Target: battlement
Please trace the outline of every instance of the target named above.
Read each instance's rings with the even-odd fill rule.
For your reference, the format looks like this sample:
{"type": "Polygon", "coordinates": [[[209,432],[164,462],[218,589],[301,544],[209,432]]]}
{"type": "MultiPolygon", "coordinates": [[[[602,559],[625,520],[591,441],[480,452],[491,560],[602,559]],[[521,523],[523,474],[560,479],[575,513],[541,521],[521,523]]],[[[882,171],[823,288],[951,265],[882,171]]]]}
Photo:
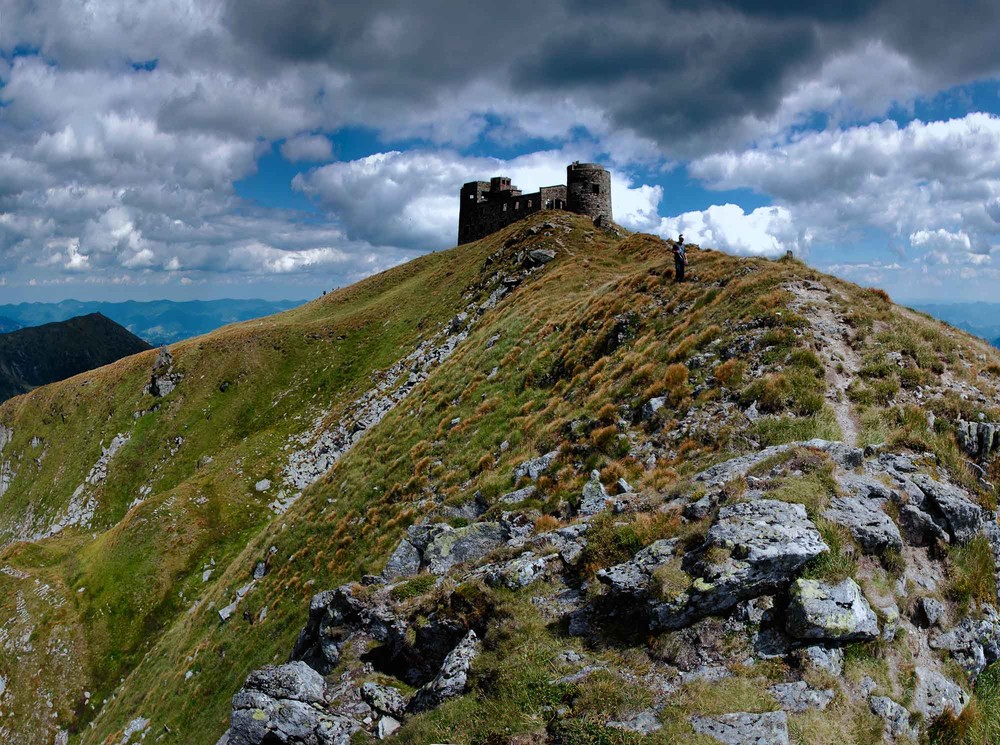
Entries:
{"type": "Polygon", "coordinates": [[[559,209],[589,216],[598,224],[612,220],[610,173],[598,164],[574,162],[567,167],[567,184],[543,187],[536,192],[525,194],[505,176],[495,176],[489,181],[475,181],[464,184],[460,191],[460,207],[458,237],[459,245],[477,240],[533,213],[545,209],[559,209]]]}

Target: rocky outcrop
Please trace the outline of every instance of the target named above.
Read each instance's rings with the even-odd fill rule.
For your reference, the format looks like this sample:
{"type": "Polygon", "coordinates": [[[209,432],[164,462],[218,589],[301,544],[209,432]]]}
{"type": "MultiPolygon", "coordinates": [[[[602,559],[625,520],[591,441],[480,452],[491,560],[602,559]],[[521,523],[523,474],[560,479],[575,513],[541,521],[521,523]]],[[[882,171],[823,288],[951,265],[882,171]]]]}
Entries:
{"type": "Polygon", "coordinates": [[[330,714],[325,711],[326,685],[323,677],[302,662],[293,662],[279,667],[270,666],[251,672],[243,688],[233,697],[233,708],[228,741],[229,745],[264,745],[272,743],[294,743],[298,745],[348,745],[351,735],[361,727],[347,718],[330,714]]]}
{"type": "Polygon", "coordinates": [[[959,420],[956,430],[956,435],[959,445],[967,454],[981,462],[988,460],[1000,452],[1000,424],[990,423],[983,421],[969,421],[959,420]]]}
{"type": "Polygon", "coordinates": [[[878,638],[879,631],[877,618],[861,589],[853,579],[848,578],[837,584],[833,585],[813,580],[799,579],[792,583],[786,625],[789,634],[798,639],[838,642],[859,641],[870,641],[878,638]]]}
{"type": "Polygon", "coordinates": [[[462,640],[446,657],[437,676],[416,692],[408,707],[408,711],[416,713],[436,707],[445,700],[459,695],[465,691],[469,672],[479,650],[479,640],[474,631],[470,630],[462,640]]]}
{"type": "Polygon", "coordinates": [[[513,474],[515,482],[525,478],[535,481],[543,474],[548,471],[558,456],[558,451],[552,451],[533,459],[528,460],[515,467],[513,474]]]}
{"type": "Polygon", "coordinates": [[[174,357],[166,346],[160,348],[153,366],[151,377],[146,387],[145,392],[154,397],[163,397],[169,395],[183,378],[183,375],[173,370],[174,357]]]}
{"type": "Polygon", "coordinates": [[[834,691],[830,689],[815,689],[811,687],[804,681],[781,683],[770,686],[768,690],[780,704],[783,710],[792,713],[803,713],[812,709],[824,710],[834,698],[834,691]]]}
{"type": "Polygon", "coordinates": [[[815,526],[808,518],[802,505],[767,499],[731,504],[721,508],[715,521],[709,530],[700,553],[692,564],[690,573],[695,577],[685,597],[680,597],[654,608],[652,626],[661,629],[678,628],[699,617],[728,610],[743,600],[774,592],[787,586],[806,562],[829,550],[815,526]]]}
{"type": "Polygon", "coordinates": [[[600,473],[596,470],[591,473],[590,479],[584,486],[578,510],[579,514],[584,515],[593,515],[605,510],[608,506],[608,501],[610,498],[600,479],[600,473]]]}

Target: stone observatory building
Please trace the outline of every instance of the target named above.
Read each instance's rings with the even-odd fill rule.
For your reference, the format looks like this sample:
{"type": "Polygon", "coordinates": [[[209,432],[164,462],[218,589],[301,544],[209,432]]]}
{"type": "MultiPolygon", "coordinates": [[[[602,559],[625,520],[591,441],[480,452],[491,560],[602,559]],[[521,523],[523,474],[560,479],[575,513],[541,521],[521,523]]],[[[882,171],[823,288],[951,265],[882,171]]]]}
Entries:
{"type": "Polygon", "coordinates": [[[566,184],[539,188],[537,192],[525,194],[516,186],[512,186],[510,177],[499,176],[491,178],[490,182],[480,181],[468,182],[461,187],[458,238],[459,245],[480,239],[534,212],[544,209],[559,209],[589,216],[598,225],[613,221],[610,173],[599,164],[576,162],[568,165],[566,184]]]}

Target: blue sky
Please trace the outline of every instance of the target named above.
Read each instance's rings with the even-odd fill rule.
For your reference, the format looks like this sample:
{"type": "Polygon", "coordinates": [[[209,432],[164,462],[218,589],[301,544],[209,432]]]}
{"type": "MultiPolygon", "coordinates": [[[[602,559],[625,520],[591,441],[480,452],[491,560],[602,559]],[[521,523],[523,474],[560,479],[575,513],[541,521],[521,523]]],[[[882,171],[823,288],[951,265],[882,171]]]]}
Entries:
{"type": "Polygon", "coordinates": [[[779,256],[790,250],[824,271],[887,290],[907,302],[1000,300],[1000,57],[995,48],[1000,14],[994,3],[965,3],[961,15],[929,2],[815,3],[705,2],[549,3],[486,9],[447,0],[372,5],[302,0],[277,5],[263,0],[187,2],[146,6],[110,0],[97,4],[13,0],[0,10],[0,297],[3,301],[130,298],[309,297],[454,243],[458,186],[503,172],[524,189],[564,182],[565,165],[575,159],[598,160],[613,170],[615,218],[623,225],[744,255],[779,256]],[[518,18],[530,9],[534,22],[526,26],[518,18]]]}

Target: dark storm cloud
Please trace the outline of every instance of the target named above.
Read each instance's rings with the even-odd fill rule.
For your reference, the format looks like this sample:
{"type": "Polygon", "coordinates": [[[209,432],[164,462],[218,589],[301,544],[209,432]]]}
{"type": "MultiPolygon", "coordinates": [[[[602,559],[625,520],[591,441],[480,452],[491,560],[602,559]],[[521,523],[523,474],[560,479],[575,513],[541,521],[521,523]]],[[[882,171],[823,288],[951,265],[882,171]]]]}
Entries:
{"type": "MultiPolygon", "coordinates": [[[[345,77],[347,89],[367,106],[384,114],[393,101],[416,108],[440,105],[450,95],[479,80],[524,96],[569,96],[579,105],[600,111],[614,124],[650,138],[672,155],[690,155],[736,145],[769,127],[764,122],[775,116],[808,115],[808,111],[787,111],[786,99],[821,74],[831,59],[876,43],[905,58],[931,85],[948,85],[996,73],[999,67],[995,39],[1000,23],[1000,5],[988,2],[962,3],[959,8],[932,2],[822,2],[714,0],[627,1],[613,4],[590,2],[509,3],[489,6],[440,0],[426,3],[395,2],[349,5],[310,0],[279,4],[263,0],[229,0],[222,18],[239,45],[250,45],[272,60],[327,65],[345,77]]],[[[860,109],[887,108],[893,101],[847,101],[860,109]]],[[[879,69],[860,72],[877,77],[879,69]]]]}

